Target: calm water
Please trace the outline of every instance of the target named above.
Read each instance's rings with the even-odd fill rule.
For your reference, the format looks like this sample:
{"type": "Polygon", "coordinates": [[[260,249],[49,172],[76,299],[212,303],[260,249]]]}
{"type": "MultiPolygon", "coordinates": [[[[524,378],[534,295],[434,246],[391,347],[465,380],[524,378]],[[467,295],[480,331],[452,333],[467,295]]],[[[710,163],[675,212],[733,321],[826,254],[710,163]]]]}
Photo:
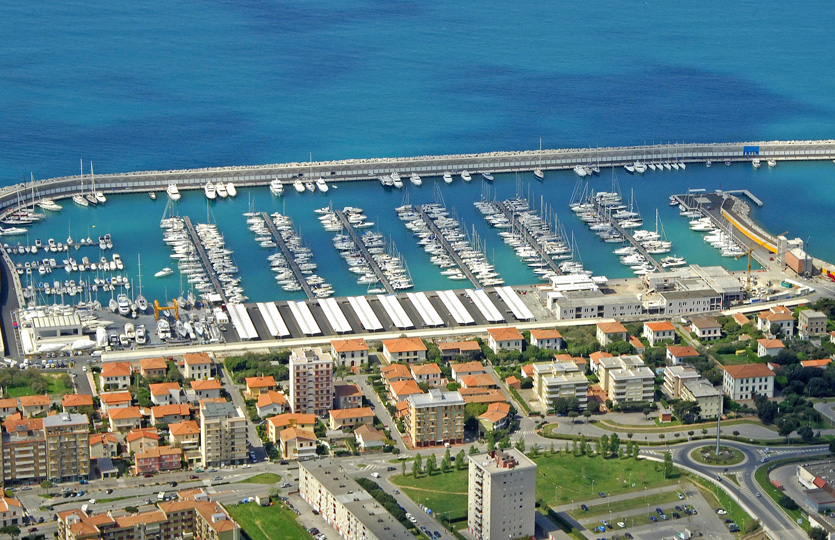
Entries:
{"type": "MultiPolygon", "coordinates": [[[[496,3],[332,1],[309,2],[197,1],[166,2],[151,0],[111,6],[82,0],[31,5],[20,2],[4,6],[0,34],[0,181],[11,185],[34,173],[36,179],[76,173],[79,159],[93,160],[98,172],[275,162],[323,159],[522,149],[557,147],[663,142],[829,138],[832,134],[835,49],[831,45],[832,11],[827,3],[705,2],[674,7],[660,2],[496,3]]],[[[830,186],[835,164],[791,164],[755,171],[749,166],[699,168],[619,178],[625,195],[632,189],[649,227],[656,207],[676,253],[695,263],[745,266],[717,256],[666,203],[668,194],[692,188],[750,188],[767,204],[755,213],[768,229],[809,240],[813,254],[835,260],[835,236],[819,234],[819,225],[835,206],[830,186]]],[[[162,298],[180,289],[178,276],[156,281],[152,272],[171,264],[157,225],[165,203],[140,196],[113,198],[104,209],[70,208],[32,230],[29,236],[62,239],[110,232],[137,282],[136,255],[141,250],[145,294],[162,298]]],[[[209,207],[244,270],[244,286],[252,299],[275,298],[277,290],[243,217],[251,192],[257,210],[286,210],[317,254],[322,274],[343,294],[364,292],[352,283],[311,210],[328,203],[326,196],[289,194],[279,202],[264,190],[242,190],[236,201],[218,201],[209,207]]],[[[328,195],[335,205],[361,205],[406,256],[418,289],[433,289],[446,284],[393,213],[403,196],[371,183],[342,186],[328,195]]],[[[626,275],[608,247],[597,241],[566,208],[576,178],[569,172],[549,174],[544,185],[524,176],[533,199],[546,201],[575,235],[586,267],[611,277],[626,275]]],[[[508,283],[531,282],[532,277],[471,207],[482,187],[476,182],[443,187],[444,200],[486,241],[488,254],[508,283]]],[[[208,214],[202,194],[185,194],[178,211],[204,222],[208,214]]],[[[495,184],[500,198],[515,193],[515,178],[498,175],[495,184]]],[[[432,200],[432,181],[410,191],[412,203],[432,200]]],[[[606,171],[592,182],[608,187],[606,171]]]]}

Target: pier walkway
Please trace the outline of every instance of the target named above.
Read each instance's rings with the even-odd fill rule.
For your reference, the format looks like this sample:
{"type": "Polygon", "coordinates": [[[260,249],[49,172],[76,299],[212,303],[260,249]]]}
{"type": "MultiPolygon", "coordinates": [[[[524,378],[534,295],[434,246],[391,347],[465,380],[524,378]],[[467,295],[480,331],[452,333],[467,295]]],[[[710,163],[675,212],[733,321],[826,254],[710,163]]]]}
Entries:
{"type": "Polygon", "coordinates": [[[608,213],[605,210],[598,201],[595,201],[595,208],[598,214],[605,217],[613,228],[627,241],[657,270],[662,270],[662,267],[658,261],[648,252],[646,248],[642,245],[608,213]]]}
{"type": "Polygon", "coordinates": [[[497,201],[495,203],[505,216],[523,236],[527,244],[535,250],[552,271],[559,275],[563,274],[558,265],[544,250],[538,241],[532,237],[525,227],[519,222],[518,215],[510,211],[503,202],[497,201]]]}
{"type": "Polygon", "coordinates": [[[295,260],[294,256],[285,243],[283,238],[273,222],[271,216],[266,212],[262,212],[261,215],[287,262],[300,286],[310,300],[315,300],[316,298],[295,260]]]}
{"type": "Polygon", "coordinates": [[[185,216],[183,219],[186,229],[192,241],[196,248],[202,264],[211,282],[217,293],[221,298],[223,303],[226,304],[228,300],[221,284],[206,252],[202,242],[193,225],[189,217],[185,216]]]}
{"type": "Polygon", "coordinates": [[[334,212],[340,220],[345,230],[351,237],[354,243],[360,251],[374,273],[389,294],[394,294],[395,292],[388,279],[382,271],[377,263],[372,256],[354,228],[342,211],[338,210],[334,210],[334,212]]]}
{"type": "Polygon", "coordinates": [[[439,240],[447,253],[455,262],[459,268],[469,280],[475,288],[481,288],[482,286],[480,282],[454,249],[452,247],[432,220],[420,206],[414,206],[415,209],[432,232],[439,240]]]}

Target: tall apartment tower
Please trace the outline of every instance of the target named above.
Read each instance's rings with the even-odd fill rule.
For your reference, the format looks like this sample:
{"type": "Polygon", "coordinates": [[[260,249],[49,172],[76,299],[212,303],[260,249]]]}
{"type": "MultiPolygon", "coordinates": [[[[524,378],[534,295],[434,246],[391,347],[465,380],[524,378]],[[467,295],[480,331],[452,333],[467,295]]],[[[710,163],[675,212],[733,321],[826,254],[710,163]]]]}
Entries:
{"type": "Polygon", "coordinates": [[[293,413],[314,414],[321,417],[325,416],[333,406],[333,359],[330,353],[324,352],[321,347],[292,349],[289,361],[290,395],[290,403],[293,413]]]}
{"type": "Polygon", "coordinates": [[[536,465],[522,453],[514,449],[503,450],[497,450],[469,457],[468,514],[468,530],[476,540],[498,540],[513,539],[534,536],[536,465]]]}
{"type": "Polygon", "coordinates": [[[242,413],[229,402],[218,403],[210,402],[203,402],[200,411],[200,442],[201,462],[204,467],[211,466],[218,466],[245,463],[247,454],[247,420],[242,413]]]}

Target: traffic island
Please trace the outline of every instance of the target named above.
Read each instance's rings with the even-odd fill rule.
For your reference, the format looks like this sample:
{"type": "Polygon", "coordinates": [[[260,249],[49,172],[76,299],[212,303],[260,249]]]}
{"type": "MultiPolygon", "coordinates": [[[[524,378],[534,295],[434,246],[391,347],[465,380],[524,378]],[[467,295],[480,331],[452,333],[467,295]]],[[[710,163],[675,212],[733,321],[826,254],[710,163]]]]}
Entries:
{"type": "Polygon", "coordinates": [[[693,460],[701,464],[712,466],[723,466],[725,467],[740,464],[746,459],[742,452],[735,448],[727,446],[719,446],[719,453],[716,452],[716,447],[712,445],[695,448],[691,451],[690,456],[693,460]]]}

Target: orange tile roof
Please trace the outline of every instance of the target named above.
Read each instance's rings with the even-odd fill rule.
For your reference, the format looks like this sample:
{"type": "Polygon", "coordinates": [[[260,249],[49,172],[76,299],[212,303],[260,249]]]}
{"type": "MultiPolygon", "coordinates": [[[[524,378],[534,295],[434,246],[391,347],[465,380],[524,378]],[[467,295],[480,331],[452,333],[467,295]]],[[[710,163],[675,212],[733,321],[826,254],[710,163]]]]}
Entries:
{"type": "Polygon", "coordinates": [[[149,384],[149,389],[152,396],[168,395],[170,391],[180,391],[180,386],[178,382],[164,382],[162,383],[149,384]]]}
{"type": "Polygon", "coordinates": [[[184,355],[184,360],[185,364],[189,365],[208,364],[212,363],[210,356],[206,353],[188,353],[184,355]]]}
{"type": "Polygon", "coordinates": [[[63,396],[62,401],[62,407],[70,407],[93,406],[93,396],[86,394],[69,394],[63,396]]]}
{"type": "Polygon", "coordinates": [[[534,368],[533,364],[526,364],[521,367],[521,371],[524,376],[529,378],[533,376],[534,368]]]}
{"type": "Polygon", "coordinates": [[[294,427],[290,427],[281,431],[280,436],[281,440],[288,441],[298,439],[313,441],[317,440],[317,438],[313,431],[308,430],[294,427]]]}
{"type": "Polygon", "coordinates": [[[625,333],[627,332],[626,328],[619,322],[607,322],[605,323],[597,323],[597,328],[601,330],[604,334],[625,333]]]}
{"type": "Polygon", "coordinates": [[[531,329],[530,332],[531,336],[537,340],[562,338],[562,336],[557,330],[553,329],[531,329]]]}
{"type": "Polygon", "coordinates": [[[426,351],[427,348],[419,338],[398,338],[394,339],[384,340],[382,342],[385,349],[392,353],[397,353],[419,351],[426,351]]]}
{"type": "Polygon", "coordinates": [[[183,450],[180,448],[175,448],[168,446],[160,446],[153,448],[149,449],[144,452],[136,454],[134,457],[138,459],[141,458],[157,457],[161,457],[164,455],[172,455],[176,454],[181,455],[183,450]]]}
{"type": "Polygon", "coordinates": [[[151,358],[140,359],[139,363],[142,370],[167,370],[167,363],[165,358],[159,357],[151,358]]]}
{"type": "Polygon", "coordinates": [[[415,376],[420,375],[427,375],[436,374],[440,375],[442,373],[440,368],[437,364],[433,363],[426,363],[428,364],[417,365],[412,367],[411,370],[415,376]]]}
{"type": "Polygon", "coordinates": [[[645,346],[642,341],[638,338],[630,335],[629,338],[629,343],[635,348],[640,350],[641,349],[645,348],[645,346]]]}
{"type": "Polygon", "coordinates": [[[507,413],[496,411],[487,411],[477,418],[485,420],[494,424],[506,418],[507,417],[507,413]]]}
{"type": "Polygon", "coordinates": [[[403,401],[399,401],[396,405],[396,409],[398,413],[403,414],[407,412],[409,408],[409,405],[407,400],[401,400],[403,401]]]}
{"type": "Polygon", "coordinates": [[[182,404],[170,404],[168,405],[156,406],[152,408],[152,414],[154,418],[159,419],[171,415],[190,416],[190,409],[188,405],[182,404]]]}
{"type": "Polygon", "coordinates": [[[329,415],[334,419],[353,418],[372,418],[374,414],[370,407],[359,407],[361,408],[343,409],[333,409],[329,411],[329,415]]]}
{"type": "Polygon", "coordinates": [[[741,313],[735,313],[732,317],[735,322],[741,326],[743,326],[751,322],[749,318],[745,315],[741,313]]]}
{"type": "Polygon", "coordinates": [[[402,381],[398,381],[391,384],[391,391],[390,393],[398,399],[401,399],[409,395],[424,393],[413,379],[410,379],[402,381]]]}
{"type": "Polygon", "coordinates": [[[515,375],[511,375],[505,379],[505,382],[509,385],[520,384],[521,382],[515,375]]]}
{"type": "Polygon", "coordinates": [[[801,361],[801,365],[804,367],[824,367],[831,363],[833,359],[828,358],[824,359],[820,359],[801,361]]]}
{"type": "Polygon", "coordinates": [[[385,434],[373,427],[368,424],[363,424],[354,430],[355,434],[360,436],[365,442],[369,442],[375,440],[384,441],[386,438],[385,434]]]}
{"type": "Polygon", "coordinates": [[[137,514],[121,516],[114,518],[114,519],[119,528],[128,528],[139,524],[148,523],[159,523],[167,520],[165,513],[161,511],[152,511],[148,512],[142,512],[137,514]]]}
{"type": "Polygon", "coordinates": [[[481,363],[477,361],[471,361],[473,362],[455,363],[450,364],[450,367],[455,374],[459,375],[463,373],[485,373],[486,371],[485,367],[481,363]]]}
{"type": "Polygon", "coordinates": [[[316,417],[314,414],[292,413],[285,413],[277,416],[270,417],[267,421],[271,423],[276,428],[281,428],[285,426],[304,425],[316,425],[316,417]]]}
{"type": "Polygon", "coordinates": [[[43,429],[43,418],[23,418],[21,413],[16,413],[9,416],[4,420],[3,425],[7,432],[13,432],[18,431],[22,428],[29,431],[37,431],[43,429]]]}
{"type": "Polygon", "coordinates": [[[92,445],[99,444],[105,442],[113,444],[118,444],[118,439],[115,434],[109,433],[104,434],[93,434],[89,436],[89,444],[92,445]]]}
{"type": "Polygon", "coordinates": [[[0,399],[0,409],[2,409],[17,408],[18,404],[18,402],[16,398],[10,398],[6,399],[0,399]]]}
{"type": "Polygon", "coordinates": [[[102,363],[102,367],[100,375],[102,378],[121,377],[129,377],[131,373],[131,363],[113,362],[102,363]]]}
{"type": "Polygon", "coordinates": [[[794,318],[790,312],[778,311],[766,311],[758,313],[758,318],[767,320],[771,322],[788,321],[792,320],[793,322],[794,318]]]}
{"type": "Polygon", "coordinates": [[[220,381],[217,379],[208,379],[204,380],[194,380],[190,382],[192,390],[197,391],[220,390],[222,386],[220,381]]]}
{"type": "Polygon", "coordinates": [[[476,387],[486,387],[495,386],[496,383],[492,376],[486,373],[470,375],[460,377],[462,386],[469,388],[476,387]]]}
{"type": "Polygon", "coordinates": [[[463,388],[458,390],[466,404],[473,403],[482,403],[505,402],[506,398],[502,392],[498,389],[474,388],[463,388]],[[466,392],[471,389],[474,392],[466,392]]]}
{"type": "Polygon", "coordinates": [[[766,377],[775,375],[767,365],[759,363],[754,363],[752,364],[747,364],[723,366],[723,368],[732,378],[737,379],[757,377],[766,377]]]}
{"type": "Polygon", "coordinates": [[[664,331],[674,331],[675,329],[674,325],[668,321],[662,321],[658,322],[645,322],[644,324],[649,330],[653,332],[664,331]]]}
{"type": "Polygon", "coordinates": [[[762,345],[766,349],[784,348],[785,346],[781,340],[777,339],[770,339],[762,338],[757,340],[758,344],[762,345]]]}
{"type": "Polygon", "coordinates": [[[247,388],[268,388],[277,386],[276,382],[273,376],[260,376],[256,377],[249,377],[245,379],[247,388]]]}
{"type": "Polygon", "coordinates": [[[595,364],[599,364],[600,360],[603,358],[610,358],[614,356],[606,351],[595,351],[589,355],[590,360],[595,364]]]}
{"type": "Polygon", "coordinates": [[[279,392],[274,390],[269,390],[271,391],[264,392],[259,395],[256,405],[256,407],[260,408],[275,404],[288,405],[288,402],[285,395],[279,392]]]}
{"type": "Polygon", "coordinates": [[[410,371],[408,367],[402,364],[395,363],[382,367],[380,371],[383,377],[390,381],[391,380],[397,378],[411,378],[412,376],[410,371]]]}
{"type": "Polygon", "coordinates": [[[99,397],[102,402],[108,405],[112,405],[126,403],[130,403],[132,400],[131,394],[126,391],[119,392],[101,393],[99,397]]]}
{"type": "Polygon", "coordinates": [[[35,395],[33,396],[22,396],[19,398],[21,407],[26,407],[47,406],[51,403],[48,395],[35,395]]]}
{"type": "Polygon", "coordinates": [[[672,356],[680,358],[683,357],[687,357],[698,356],[699,354],[697,350],[691,346],[668,346],[666,347],[672,356]]]}
{"type": "Polygon", "coordinates": [[[204,404],[209,403],[224,403],[228,401],[226,398],[222,397],[218,397],[214,398],[207,398],[199,400],[199,405],[201,409],[204,408],[204,404]]]}
{"type": "Polygon", "coordinates": [[[159,436],[157,432],[156,428],[143,428],[141,429],[135,429],[130,431],[126,437],[126,442],[130,442],[144,438],[147,438],[155,440],[159,440],[159,436]]]}
{"type": "Polygon", "coordinates": [[[335,384],[334,387],[335,397],[345,397],[362,396],[362,392],[358,385],[354,384],[335,384]]]}
{"type": "Polygon", "coordinates": [[[9,511],[13,506],[18,508],[22,506],[20,502],[16,499],[10,497],[0,496],[0,512],[9,511]]]}
{"type": "Polygon", "coordinates": [[[510,412],[510,405],[505,402],[497,402],[495,403],[491,403],[488,407],[487,411],[495,411],[502,412],[506,413],[506,414],[510,412]]]}
{"type": "Polygon", "coordinates": [[[229,518],[228,514],[222,506],[213,502],[201,502],[197,504],[196,510],[203,518],[215,531],[219,533],[236,529],[238,526],[236,522],[229,518]],[[213,516],[220,513],[227,515],[227,519],[222,519],[214,520],[213,516]]]}
{"type": "Polygon", "coordinates": [[[332,340],[331,344],[334,350],[339,353],[344,352],[368,351],[369,348],[366,342],[363,338],[356,338],[354,339],[332,340]]]}
{"type": "Polygon", "coordinates": [[[438,346],[441,351],[449,350],[470,351],[480,351],[481,349],[480,345],[475,341],[458,341],[456,342],[451,342],[439,343],[438,346]]]}
{"type": "Polygon", "coordinates": [[[520,340],[524,339],[520,331],[514,327],[501,327],[499,328],[490,328],[487,330],[490,335],[496,341],[520,340]]]}
{"type": "Polygon", "coordinates": [[[142,417],[139,407],[126,407],[124,408],[112,408],[108,409],[108,414],[111,420],[122,419],[138,419],[142,417]]]}
{"type": "Polygon", "coordinates": [[[181,422],[169,424],[169,431],[172,436],[177,436],[190,435],[200,433],[200,429],[198,423],[193,420],[190,420],[181,422]]]}

